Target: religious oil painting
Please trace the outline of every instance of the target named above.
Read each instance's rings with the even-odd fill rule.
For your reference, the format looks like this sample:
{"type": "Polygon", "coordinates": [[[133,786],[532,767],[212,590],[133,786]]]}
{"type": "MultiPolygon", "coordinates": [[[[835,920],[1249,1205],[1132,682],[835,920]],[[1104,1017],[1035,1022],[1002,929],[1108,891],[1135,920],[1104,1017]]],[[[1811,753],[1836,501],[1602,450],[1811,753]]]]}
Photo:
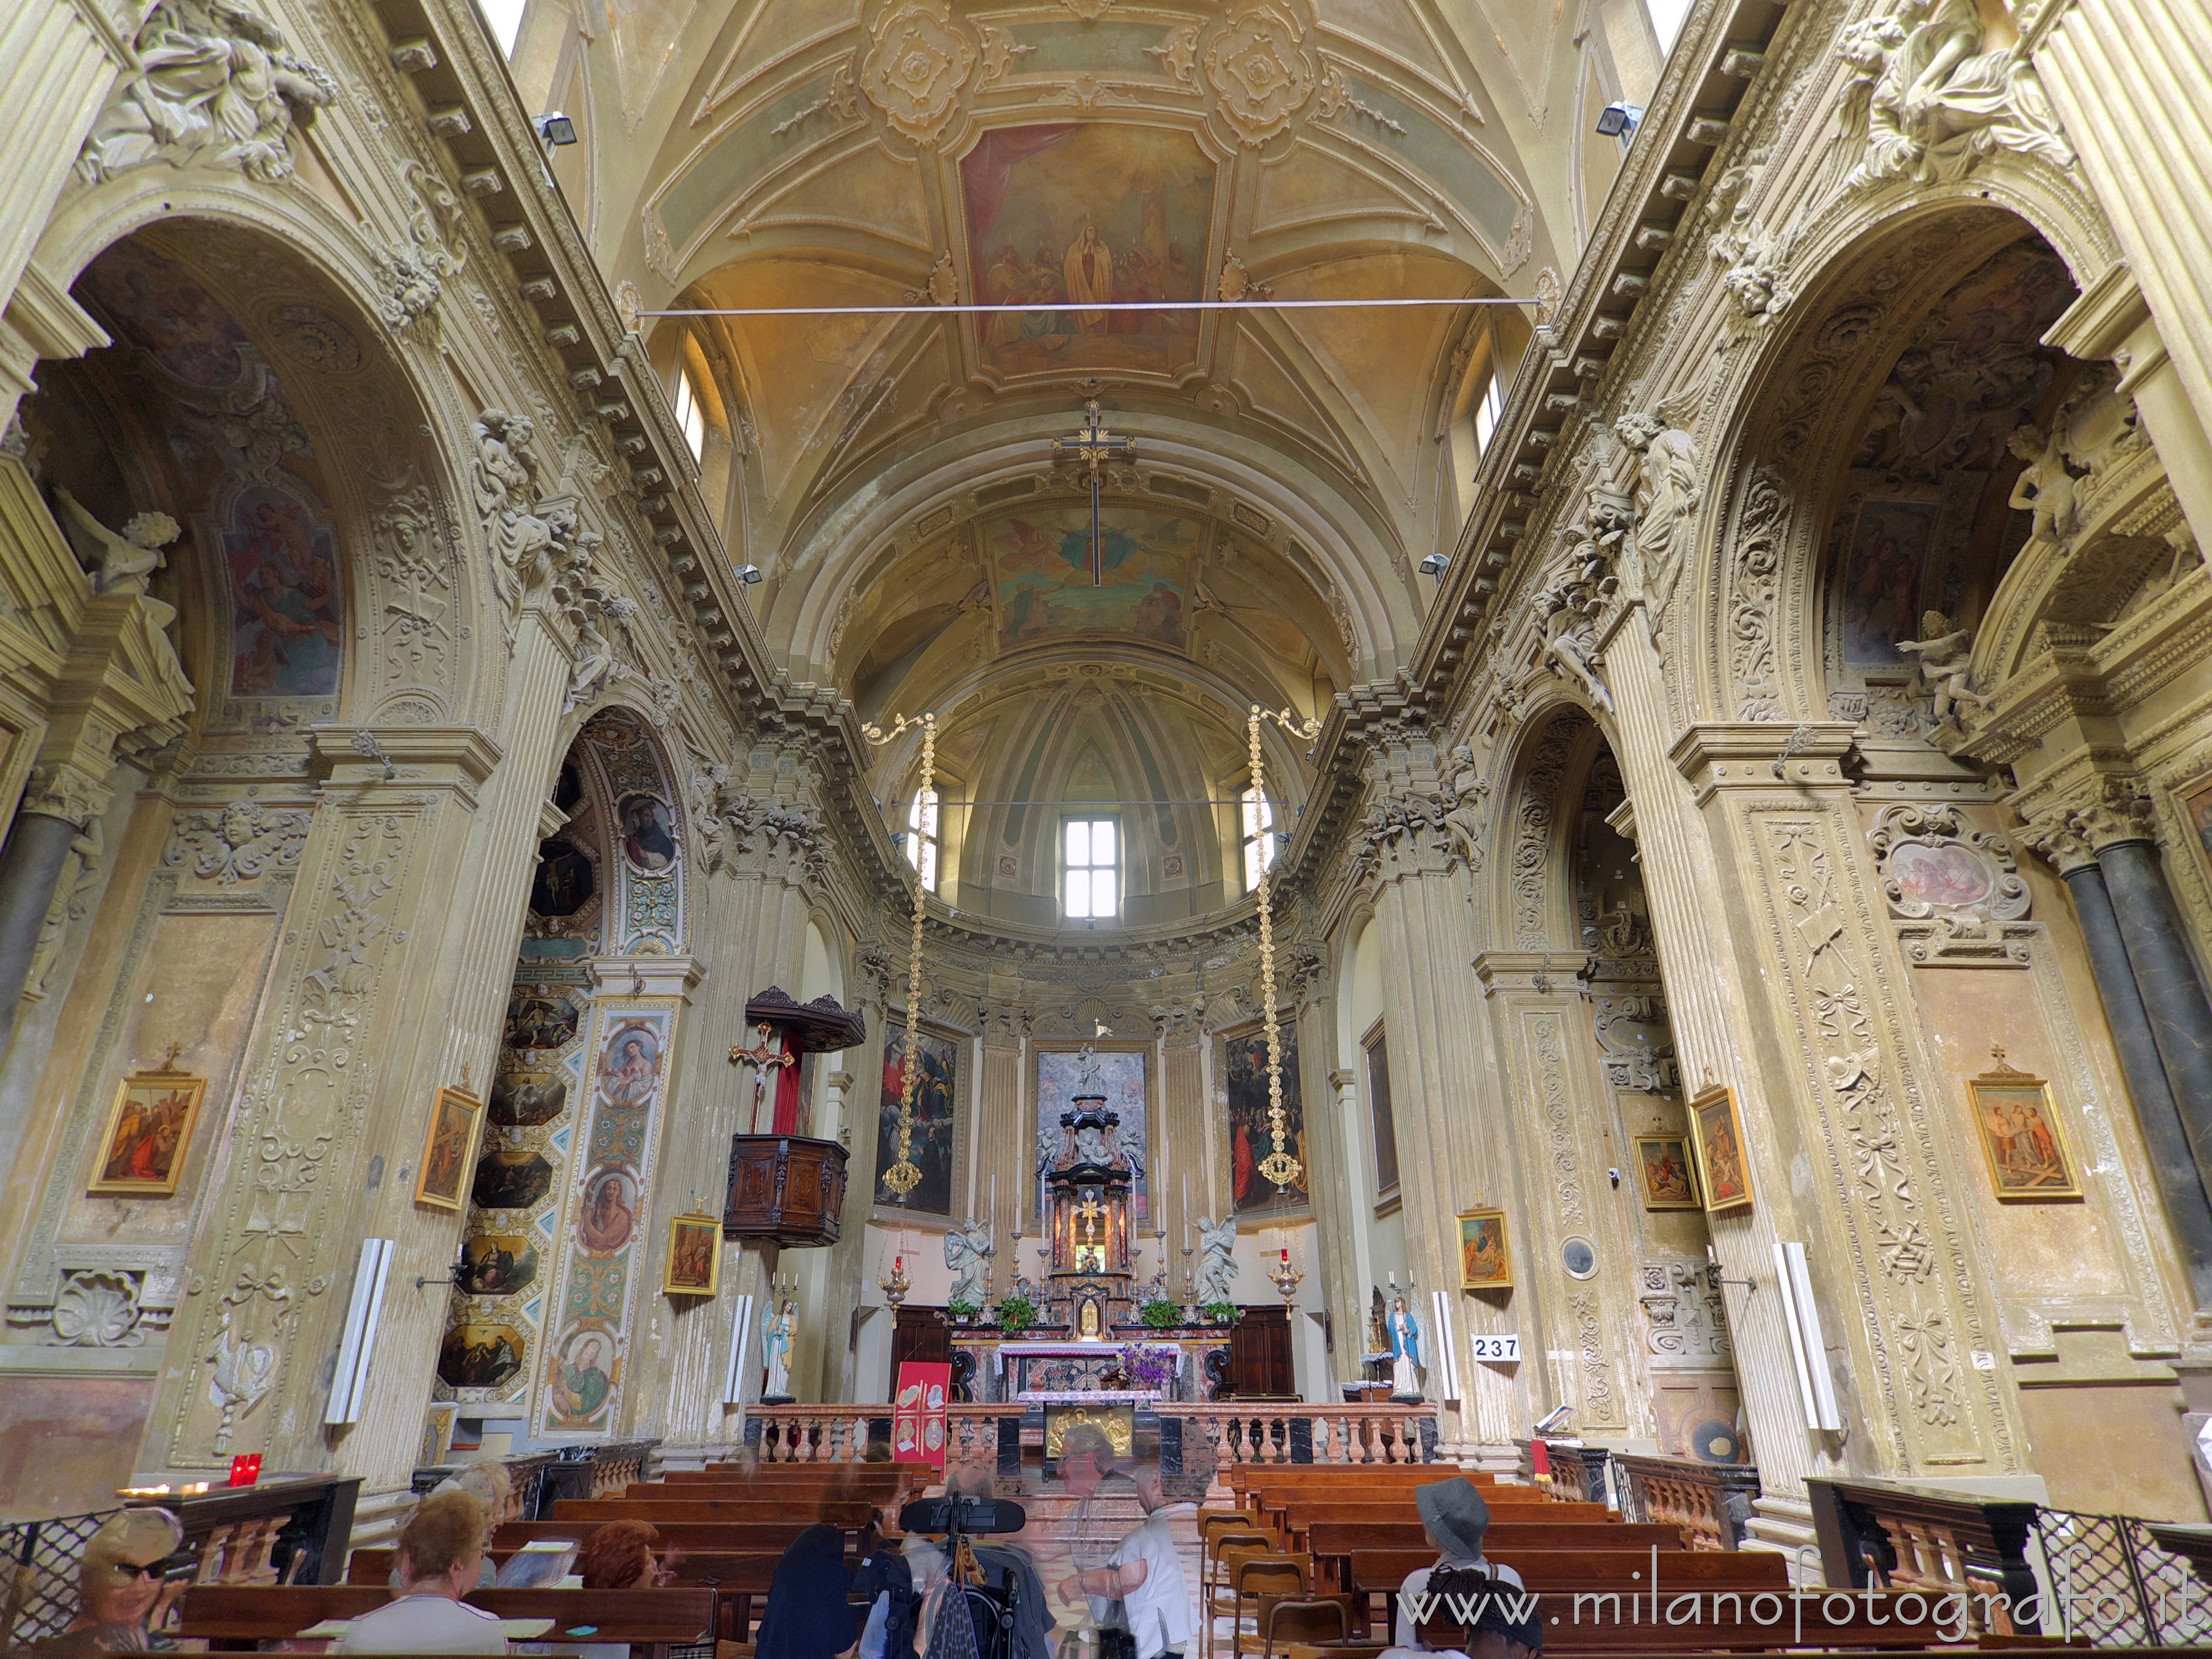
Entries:
{"type": "Polygon", "coordinates": [[[483,1103],[476,1097],[455,1087],[441,1088],[435,1097],[416,1193],[416,1201],[447,1210],[459,1210],[461,1205],[461,1189],[483,1103]]]}
{"type": "Polygon", "coordinates": [[[553,1121],[567,1109],[568,1080],[556,1067],[514,1063],[527,1057],[510,1054],[508,1062],[496,1075],[489,1097],[489,1121],[506,1127],[535,1127],[553,1121]]]}
{"type": "Polygon", "coordinates": [[[1199,314],[1189,310],[1115,312],[1102,308],[1113,302],[1200,299],[1212,210],[1215,168],[1191,135],[1164,127],[1085,122],[999,128],[988,132],[961,164],[973,289],[982,302],[1041,307],[979,318],[981,360],[986,368],[1005,376],[1106,366],[1169,374],[1194,358],[1199,314]]]}
{"type": "Polygon", "coordinates": [[[692,1213],[672,1218],[662,1292],[669,1296],[714,1297],[718,1288],[721,1238],[720,1220],[708,1214],[692,1213]]]}
{"type": "Polygon", "coordinates": [[[1231,1176],[1233,1212],[1241,1218],[1286,1216],[1308,1210],[1310,1170],[1295,1028],[1286,1022],[1279,1027],[1283,1151],[1299,1164],[1299,1174],[1279,1190],[1259,1169],[1274,1151],[1267,1037],[1263,1027],[1255,1027],[1224,1038],[1222,1076],[1225,1080],[1225,1115],[1228,1127],[1227,1165],[1231,1176]]]}
{"type": "Polygon", "coordinates": [[[1499,1209],[1479,1209],[1460,1213],[1457,1219],[1462,1290],[1476,1291],[1512,1288],[1514,1282],[1506,1215],[1499,1209]]]}
{"type": "Polygon", "coordinates": [[[1708,1213],[1723,1213],[1747,1207],[1753,1203],[1741,1124],[1735,1092],[1726,1085],[1715,1085],[1691,1100],[1690,1109],[1696,1152],[1695,1178],[1708,1213]]]}
{"type": "Polygon", "coordinates": [[[519,1233],[471,1237],[463,1245],[459,1289],[471,1296],[507,1296],[526,1290],[536,1282],[540,1265],[540,1252],[530,1238],[519,1233]]]}
{"type": "Polygon", "coordinates": [[[573,1331],[561,1346],[547,1384],[550,1407],[546,1414],[549,1426],[568,1430],[600,1429],[619,1374],[620,1364],[611,1331],[589,1326],[573,1331]]]}
{"type": "MultiPolygon", "coordinates": [[[[903,1208],[907,1213],[950,1218],[953,1208],[953,1172],[958,1164],[960,1121],[957,1108],[958,1045],[951,1039],[925,1030],[921,1034],[908,1158],[921,1173],[921,1181],[907,1196],[903,1208]]],[[[874,1204],[880,1211],[896,1212],[900,1196],[883,1182],[882,1176],[897,1163],[902,1091],[908,1058],[908,1032],[902,1026],[888,1028],[881,1076],[874,1204]]]]}
{"type": "Polygon", "coordinates": [[[1687,1137],[1680,1135],[1636,1136],[1638,1176],[1646,1211],[1693,1210],[1700,1206],[1687,1137]]]}
{"type": "Polygon", "coordinates": [[[441,1379],[455,1389],[499,1389],[512,1380],[520,1371],[527,1346],[526,1337],[513,1325],[500,1323],[463,1323],[448,1331],[441,1345],[437,1370],[441,1379]]]}
{"type": "Polygon", "coordinates": [[[677,864],[678,854],[673,816],[669,805],[657,796],[641,792],[623,796],[617,806],[617,827],[626,860],[639,873],[656,877],[670,874],[677,864]]]}
{"type": "Polygon", "coordinates": [[[660,1034],[654,1025],[641,1021],[621,1024],[606,1041],[600,1057],[599,1075],[601,1093],[608,1100],[621,1106],[641,1107],[650,1097],[658,1081],[660,1062],[660,1034]]]}
{"type": "Polygon", "coordinates": [[[1088,501],[1034,507],[991,520],[983,532],[995,573],[1001,647],[1009,649],[1069,634],[1131,635],[1180,650],[1186,644],[1186,607],[1192,560],[1202,540],[1199,522],[1169,512],[1111,505],[1101,508],[1099,585],[1091,583],[1091,522],[1088,501]]]}
{"type": "Polygon", "coordinates": [[[1941,506],[1936,501],[1869,499],[1859,508],[1844,560],[1843,606],[1844,660],[1850,666],[1909,665],[1910,659],[1896,648],[1895,641],[1920,638],[1920,587],[1923,557],[1936,530],[1941,506]]]}
{"type": "Polygon", "coordinates": [[[541,842],[529,901],[531,912],[546,918],[563,918],[575,915],[589,903],[596,890],[596,872],[589,855],[566,839],[550,838],[541,842]]]}
{"type": "Polygon", "coordinates": [[[1121,1120],[1114,1130],[1083,1130],[1079,1142],[1074,1131],[1063,1128],[1059,1121],[1078,1093],[1091,1092],[1084,1083],[1079,1052],[1038,1049],[1036,1057],[1036,1158],[1041,1170],[1038,1182],[1028,1202],[1028,1213],[1040,1213],[1044,1199],[1042,1170],[1058,1164],[1068,1153],[1133,1170],[1131,1222],[1148,1222],[1151,1213],[1147,1051],[1109,1049],[1096,1053],[1099,1091],[1106,1097],[1103,1109],[1121,1120]]]}
{"type": "Polygon", "coordinates": [[[493,1210],[527,1208],[538,1203],[550,1188],[554,1176],[553,1167],[542,1154],[526,1151],[500,1150],[487,1152],[478,1159],[471,1188],[471,1200],[478,1208],[493,1210]]]}
{"type": "Polygon", "coordinates": [[[2183,808],[2208,876],[2212,876],[2212,778],[2209,778],[2181,796],[2183,808]]]}
{"type": "Polygon", "coordinates": [[[1989,865],[1970,848],[1951,841],[1936,845],[1905,840],[1893,846],[1887,857],[1886,872],[1903,900],[1934,909],[1972,907],[1990,898],[1996,885],[1989,865]]]}
{"type": "Polygon", "coordinates": [[[2049,1082],[2002,1064],[1967,1082],[1970,1105],[1997,1199],[2005,1200],[2081,1198],[2078,1176],[2062,1136],[2057,1109],[2049,1082]]]}
{"type": "Polygon", "coordinates": [[[581,1006],[568,991],[545,985],[517,984],[511,994],[503,1041],[509,1048],[549,1050],[563,1048],[575,1036],[582,1017],[581,1006]]]}
{"type": "Polygon", "coordinates": [[[583,1206],[577,1219],[576,1236],[578,1245],[586,1252],[603,1254],[617,1250],[628,1243],[635,1227],[638,1207],[638,1176],[627,1168],[604,1168],[592,1170],[585,1177],[583,1206]]]}
{"type": "Polygon", "coordinates": [[[241,697],[309,697],[334,696],[338,690],[343,641],[336,535],[319,508],[305,502],[292,489],[258,484],[243,491],[233,504],[221,537],[229,572],[233,609],[232,695],[241,697]]]}
{"type": "Polygon", "coordinates": [[[160,1069],[128,1075],[120,1084],[101,1145],[100,1163],[88,1191],[94,1194],[173,1195],[177,1190],[191,1133],[207,1088],[206,1079],[185,1073],[160,1069]]]}

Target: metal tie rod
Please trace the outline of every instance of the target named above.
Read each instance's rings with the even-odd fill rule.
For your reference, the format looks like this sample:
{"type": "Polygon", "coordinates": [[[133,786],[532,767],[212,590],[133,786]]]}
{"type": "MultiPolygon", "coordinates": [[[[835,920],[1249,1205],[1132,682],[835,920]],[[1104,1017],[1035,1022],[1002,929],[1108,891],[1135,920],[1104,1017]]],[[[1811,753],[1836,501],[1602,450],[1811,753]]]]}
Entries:
{"type": "Polygon", "coordinates": [[[641,308],[637,316],[660,318],[769,317],[1027,313],[1060,312],[1131,313],[1167,311],[1241,311],[1316,308],[1364,308],[1486,306],[1535,306],[1538,299],[1501,296],[1396,297],[1356,299],[1219,300],[1032,303],[907,304],[897,305],[765,307],[641,308]]]}

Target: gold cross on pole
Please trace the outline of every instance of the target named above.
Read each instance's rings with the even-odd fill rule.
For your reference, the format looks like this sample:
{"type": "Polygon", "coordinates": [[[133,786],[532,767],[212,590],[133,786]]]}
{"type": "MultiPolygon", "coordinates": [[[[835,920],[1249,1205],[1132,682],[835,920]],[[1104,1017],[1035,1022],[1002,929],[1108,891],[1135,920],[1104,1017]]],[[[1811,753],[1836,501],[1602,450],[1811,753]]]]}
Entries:
{"type": "Polygon", "coordinates": [[[1115,437],[1104,428],[1099,403],[1095,398],[1085,402],[1085,426],[1073,436],[1052,440],[1054,457],[1074,459],[1087,465],[1091,508],[1091,562],[1094,586],[1103,586],[1103,543],[1100,524],[1100,499],[1103,467],[1109,460],[1126,460],[1134,456],[1134,441],[1115,437]]]}

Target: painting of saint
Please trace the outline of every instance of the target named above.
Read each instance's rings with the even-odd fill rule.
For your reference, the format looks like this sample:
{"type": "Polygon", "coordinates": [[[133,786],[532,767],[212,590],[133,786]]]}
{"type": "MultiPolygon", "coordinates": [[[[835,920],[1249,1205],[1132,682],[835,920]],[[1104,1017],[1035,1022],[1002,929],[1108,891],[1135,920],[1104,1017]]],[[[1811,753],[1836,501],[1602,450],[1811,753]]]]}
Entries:
{"type": "Polygon", "coordinates": [[[578,1220],[576,1237],[579,1246],[588,1253],[605,1254],[618,1249],[629,1242],[635,1225],[638,1182],[635,1173],[625,1169],[594,1170],[586,1180],[583,1206],[578,1220]]]}
{"type": "Polygon", "coordinates": [[[489,1097],[489,1117],[494,1123],[510,1127],[538,1126],[553,1121],[561,1115],[567,1105],[567,1079],[556,1071],[514,1067],[502,1070],[495,1079],[489,1097]]]}
{"type": "Polygon", "coordinates": [[[641,793],[624,796],[617,805],[617,817],[625,856],[635,870],[649,876],[664,876],[674,869],[678,854],[670,806],[655,796],[641,793]]]}
{"type": "Polygon", "coordinates": [[[1499,1210],[1479,1210],[1462,1213],[1458,1218],[1462,1289],[1484,1290],[1510,1288],[1513,1282],[1505,1215],[1499,1210]]]}
{"type": "Polygon", "coordinates": [[[1934,502],[1869,500],[1861,506],[1844,559],[1843,604],[1843,647],[1845,664],[1858,667],[1905,665],[1907,659],[1894,647],[1896,640],[1917,638],[1922,565],[1940,512],[1934,502]]]}
{"type": "Polygon", "coordinates": [[[1692,1209],[1698,1207],[1686,1137],[1663,1136],[1638,1136],[1635,1141],[1646,1210],[1692,1209]]]}
{"type": "Polygon", "coordinates": [[[570,1429],[600,1427],[599,1419],[610,1401],[618,1368],[611,1334],[588,1327],[572,1334],[562,1349],[550,1387],[549,1423],[555,1427],[570,1429]]]}
{"type": "Polygon", "coordinates": [[[2079,1198],[2081,1191],[2060,1133],[2057,1110],[2047,1083],[2008,1066],[1972,1079],[1969,1085],[1972,1109],[1997,1197],[2002,1200],[2079,1198]]]}
{"type": "Polygon", "coordinates": [[[445,1209],[459,1209],[461,1182],[483,1103],[474,1097],[454,1088],[443,1088],[437,1092],[418,1180],[416,1200],[445,1209]]]}
{"type": "Polygon", "coordinates": [[[1198,299],[1212,211],[1215,169],[1191,136],[1164,128],[1087,122],[1000,128],[988,131],[960,165],[975,291],[987,302],[1039,307],[985,316],[980,335],[984,363],[1001,374],[1016,374],[1084,366],[1136,368],[1169,374],[1194,357],[1197,314],[1188,311],[1114,312],[1103,308],[1117,302],[1198,299]]]}
{"type": "Polygon", "coordinates": [[[1300,1176],[1279,1192],[1261,1173],[1258,1166],[1274,1151],[1265,1029],[1254,1029],[1224,1039],[1229,1163],[1234,1212],[1240,1217],[1270,1216],[1303,1211],[1308,1206],[1308,1162],[1295,1028],[1286,1023],[1279,1028],[1285,1151],[1300,1164],[1300,1176]]]}
{"type": "Polygon", "coordinates": [[[673,1218],[663,1290],[668,1295],[714,1296],[717,1288],[721,1239],[720,1222],[708,1215],[693,1214],[673,1218]]]}
{"type": "Polygon", "coordinates": [[[205,1079],[159,1069],[125,1078],[112,1110],[97,1172],[88,1190],[92,1194],[171,1195],[178,1189],[183,1158],[207,1085],[205,1079]]]}
{"type": "Polygon", "coordinates": [[[525,1208],[535,1205],[550,1192],[554,1175],[552,1165],[541,1155],[532,1152],[501,1150],[486,1152],[478,1161],[471,1188],[471,1200],[478,1208],[493,1210],[525,1208]]]}
{"type": "Polygon", "coordinates": [[[603,1050],[599,1070],[601,1091],[607,1099],[622,1105],[641,1106],[650,1098],[658,1079],[660,1056],[659,1033],[642,1023],[621,1025],[608,1040],[603,1050]]]}
{"type": "MultiPolygon", "coordinates": [[[[904,1207],[908,1212],[951,1218],[958,1134],[956,1089],[958,1050],[953,1041],[925,1032],[917,1045],[920,1060],[908,1156],[922,1178],[907,1197],[904,1207]]],[[[881,1077],[876,1168],[878,1175],[873,1202],[879,1207],[896,1207],[899,1195],[882,1183],[881,1176],[897,1163],[901,1099],[908,1052],[907,1030],[891,1026],[887,1033],[881,1077]]]]}
{"type": "Polygon", "coordinates": [[[1191,562],[1203,538],[1199,523],[1170,513],[1114,505],[1103,510],[1099,536],[1101,584],[1091,586],[1091,526],[1088,503],[1032,508],[993,520],[986,527],[983,539],[993,557],[1000,604],[1000,644],[1008,648],[1071,633],[1131,634],[1180,649],[1186,642],[1185,596],[1189,589],[1191,562]]]}
{"type": "Polygon", "coordinates": [[[554,837],[542,842],[538,850],[539,861],[532,882],[529,908],[535,914],[550,918],[571,916],[583,909],[596,892],[596,872],[587,854],[566,840],[554,837]]]}
{"type": "Polygon", "coordinates": [[[1741,1121],[1733,1090],[1720,1085],[1696,1097],[1689,1103],[1697,1154],[1696,1180],[1705,1196],[1705,1207],[1709,1213],[1721,1213],[1748,1206],[1752,1202],[1741,1121]]]}
{"type": "Polygon", "coordinates": [[[449,1330],[441,1342],[437,1370],[441,1379],[456,1389],[499,1389],[513,1379],[521,1370],[527,1339],[510,1325],[465,1323],[449,1330]]]}
{"type": "Polygon", "coordinates": [[[528,1237],[520,1235],[487,1235],[469,1238],[463,1246],[463,1267],[459,1286],[466,1295],[496,1296],[514,1294],[534,1284],[541,1263],[538,1251],[528,1237]]]}
{"type": "Polygon", "coordinates": [[[232,695],[240,697],[334,696],[338,688],[343,653],[342,595],[334,532],[318,511],[287,489],[264,484],[241,493],[222,537],[230,578],[234,609],[232,695]]]}

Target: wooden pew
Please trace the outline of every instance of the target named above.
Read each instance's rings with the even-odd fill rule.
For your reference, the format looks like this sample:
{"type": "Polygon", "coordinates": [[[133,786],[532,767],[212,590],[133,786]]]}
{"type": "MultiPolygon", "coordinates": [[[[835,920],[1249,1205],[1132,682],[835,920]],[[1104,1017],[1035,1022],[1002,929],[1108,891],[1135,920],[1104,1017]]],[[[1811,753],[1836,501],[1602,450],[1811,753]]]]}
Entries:
{"type": "MultiPolygon", "coordinates": [[[[808,1522],[775,1524],[682,1522],[653,1522],[664,1543],[689,1550],[739,1553],[772,1553],[780,1556],[808,1522]]],[[[493,1535],[495,1550],[540,1540],[584,1540],[605,1522],[593,1519],[501,1522],[493,1535]]]]}
{"type": "Polygon", "coordinates": [[[1493,1472],[1459,1470],[1448,1463],[1423,1463],[1322,1464],[1260,1463],[1234,1465],[1224,1472],[1224,1479],[1233,1491],[1257,1484],[1293,1483],[1367,1485],[1376,1484],[1424,1484],[1434,1480],[1459,1477],[1484,1488],[1499,1484],[1493,1472]]]}
{"type": "MultiPolygon", "coordinates": [[[[756,1611],[755,1601],[764,1601],[781,1557],[780,1553],[664,1550],[664,1557],[673,1554],[670,1577],[663,1586],[714,1589],[720,1594],[726,1640],[745,1641],[756,1611]]],[[[396,1564],[397,1551],[391,1548],[359,1548],[351,1553],[345,1581],[349,1585],[385,1587],[396,1564]]],[[[487,1553],[498,1566],[515,1552],[510,1548],[496,1548],[487,1553]]]]}
{"type": "MultiPolygon", "coordinates": [[[[669,1647],[698,1642],[715,1622],[715,1594],[709,1589],[673,1588],[641,1590],[477,1590],[465,1598],[469,1603],[503,1619],[553,1619],[544,1641],[576,1640],[569,1632],[585,1626],[594,1627],[593,1641],[646,1646],[659,1659],[669,1647]]],[[[238,1586],[204,1584],[189,1587],[182,1599],[178,1636],[208,1641],[215,1648],[295,1639],[300,1631],[329,1620],[356,1619],[388,1602],[391,1592],[380,1586],[238,1586]]]]}
{"type": "Polygon", "coordinates": [[[866,1525],[875,1514],[874,1507],[865,1502],[826,1499],[814,1503],[630,1497],[623,1498],[556,1499],[550,1520],[606,1522],[629,1518],[659,1525],[663,1520],[788,1526],[792,1537],[809,1525],[824,1523],[854,1531],[866,1525]]]}
{"type": "MultiPolygon", "coordinates": [[[[1656,1523],[1517,1522],[1493,1521],[1486,1535],[1485,1554],[1525,1550],[1616,1552],[1686,1551],[1681,1528],[1656,1523]]],[[[1350,1589],[1350,1558],[1357,1552],[1430,1550],[1430,1560],[1435,1557],[1419,1523],[1375,1525],[1316,1520],[1308,1529],[1308,1548],[1315,1559],[1317,1582],[1326,1579],[1331,1590],[1350,1589]]]]}
{"type": "MultiPolygon", "coordinates": [[[[1369,1528],[1398,1525],[1422,1526],[1419,1514],[1412,1502],[1357,1504],[1297,1498],[1276,1504],[1261,1499],[1267,1523],[1274,1526],[1291,1553],[1305,1552],[1307,1537],[1316,1524],[1337,1523],[1369,1528]]],[[[1540,1505],[1500,1505],[1492,1508],[1492,1528],[1519,1523],[1620,1525],[1619,1520],[1601,1503],[1545,1503],[1540,1505]]]]}

